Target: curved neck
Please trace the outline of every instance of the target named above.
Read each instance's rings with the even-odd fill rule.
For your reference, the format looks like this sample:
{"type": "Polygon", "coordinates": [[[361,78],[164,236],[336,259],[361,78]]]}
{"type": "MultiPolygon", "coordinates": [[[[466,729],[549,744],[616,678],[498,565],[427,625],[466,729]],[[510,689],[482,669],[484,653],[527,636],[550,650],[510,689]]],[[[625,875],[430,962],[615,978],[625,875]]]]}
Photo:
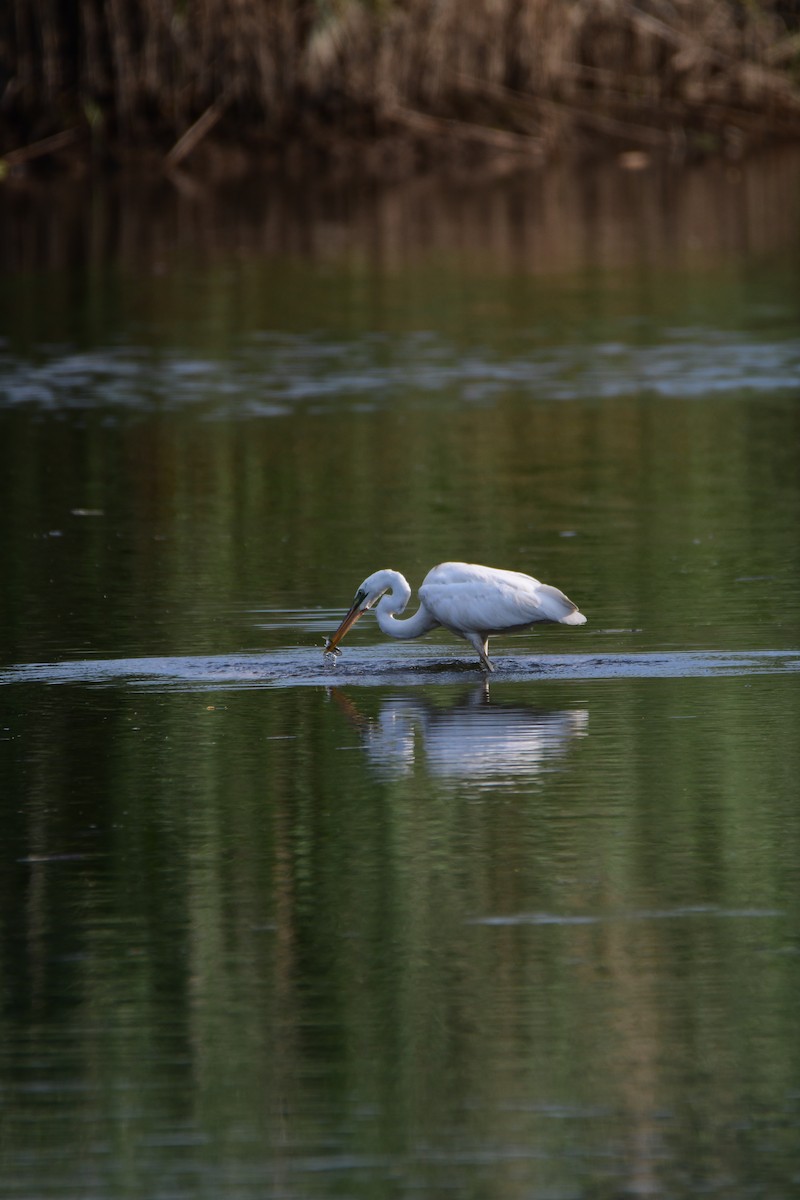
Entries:
{"type": "Polygon", "coordinates": [[[397,639],[406,639],[418,637],[436,627],[438,623],[431,615],[422,603],[415,614],[404,620],[398,620],[394,613],[403,611],[412,592],[404,578],[400,577],[402,581],[402,587],[395,583],[391,591],[382,598],[375,611],[379,627],[387,635],[397,639]]]}

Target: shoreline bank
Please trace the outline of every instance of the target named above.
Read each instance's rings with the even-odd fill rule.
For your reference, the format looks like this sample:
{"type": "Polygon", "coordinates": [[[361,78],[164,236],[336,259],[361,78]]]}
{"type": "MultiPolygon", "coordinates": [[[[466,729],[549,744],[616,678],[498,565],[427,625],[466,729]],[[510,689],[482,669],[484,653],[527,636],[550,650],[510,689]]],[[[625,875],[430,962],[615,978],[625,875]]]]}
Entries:
{"type": "Polygon", "coordinates": [[[344,0],[324,6],[284,0],[265,8],[230,0],[212,0],[201,10],[155,3],[104,5],[98,0],[41,16],[31,0],[21,0],[0,15],[0,176],[127,167],[150,174],[187,170],[207,178],[237,178],[256,172],[360,172],[379,178],[405,178],[439,168],[493,172],[573,159],[628,155],[682,162],[708,157],[738,158],[771,143],[800,139],[800,3],[771,0],[745,6],[724,0],[676,0],[668,6],[648,0],[478,0],[467,9],[455,0],[371,3],[366,0],[344,0]]]}

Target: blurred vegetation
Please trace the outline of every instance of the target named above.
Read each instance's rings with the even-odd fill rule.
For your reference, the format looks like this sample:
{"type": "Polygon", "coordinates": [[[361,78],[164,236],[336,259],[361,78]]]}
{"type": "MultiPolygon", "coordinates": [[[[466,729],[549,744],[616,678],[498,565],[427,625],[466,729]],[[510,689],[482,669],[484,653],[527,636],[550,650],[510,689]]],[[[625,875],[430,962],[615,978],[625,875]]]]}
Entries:
{"type": "Polygon", "coordinates": [[[796,137],[800,128],[798,4],[793,0],[639,0],[438,0],[272,0],[212,0],[208,3],[143,0],[139,3],[81,0],[69,5],[20,0],[0,7],[0,119],[4,171],[19,170],[40,156],[156,153],[173,170],[189,155],[200,153],[207,169],[227,174],[251,166],[316,161],[342,167],[356,162],[379,174],[393,175],[443,161],[470,162],[509,158],[540,162],[566,150],[665,152],[677,157],[721,151],[737,154],[770,138],[796,137]]]}

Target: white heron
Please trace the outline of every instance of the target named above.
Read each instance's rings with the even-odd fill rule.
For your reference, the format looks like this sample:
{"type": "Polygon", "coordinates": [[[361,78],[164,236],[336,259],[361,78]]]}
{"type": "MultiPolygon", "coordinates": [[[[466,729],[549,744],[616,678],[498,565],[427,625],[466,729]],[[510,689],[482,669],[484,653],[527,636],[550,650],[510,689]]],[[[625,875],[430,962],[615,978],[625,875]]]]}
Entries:
{"type": "Polygon", "coordinates": [[[522,631],[539,622],[579,625],[586,623],[586,618],[560,590],[523,573],[458,562],[446,562],[435,567],[428,573],[419,589],[419,608],[415,615],[400,621],[396,615],[403,612],[412,594],[409,584],[400,572],[390,569],[379,570],[365,579],[356,592],[354,603],[331,638],[325,643],[325,653],[341,653],[336,647],[363,613],[377,605],[376,616],[381,631],[396,639],[416,638],[440,626],[465,639],[475,648],[484,669],[489,672],[495,669],[488,657],[488,640],[490,635],[522,631]]]}

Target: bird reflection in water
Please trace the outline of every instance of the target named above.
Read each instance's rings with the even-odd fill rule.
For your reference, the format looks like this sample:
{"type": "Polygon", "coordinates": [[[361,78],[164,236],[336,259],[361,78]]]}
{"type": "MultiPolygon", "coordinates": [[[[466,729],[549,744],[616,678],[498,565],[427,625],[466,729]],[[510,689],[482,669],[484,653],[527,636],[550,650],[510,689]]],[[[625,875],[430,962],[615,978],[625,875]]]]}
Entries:
{"type": "Polygon", "coordinates": [[[422,767],[434,778],[456,782],[468,779],[478,782],[497,784],[508,778],[533,777],[552,765],[553,761],[567,752],[574,740],[587,735],[589,713],[585,710],[545,710],[518,704],[491,704],[486,683],[446,709],[418,697],[398,694],[385,697],[375,718],[360,712],[351,697],[338,689],[331,689],[332,698],[362,735],[366,757],[379,774],[394,778],[406,776],[422,767]]]}

